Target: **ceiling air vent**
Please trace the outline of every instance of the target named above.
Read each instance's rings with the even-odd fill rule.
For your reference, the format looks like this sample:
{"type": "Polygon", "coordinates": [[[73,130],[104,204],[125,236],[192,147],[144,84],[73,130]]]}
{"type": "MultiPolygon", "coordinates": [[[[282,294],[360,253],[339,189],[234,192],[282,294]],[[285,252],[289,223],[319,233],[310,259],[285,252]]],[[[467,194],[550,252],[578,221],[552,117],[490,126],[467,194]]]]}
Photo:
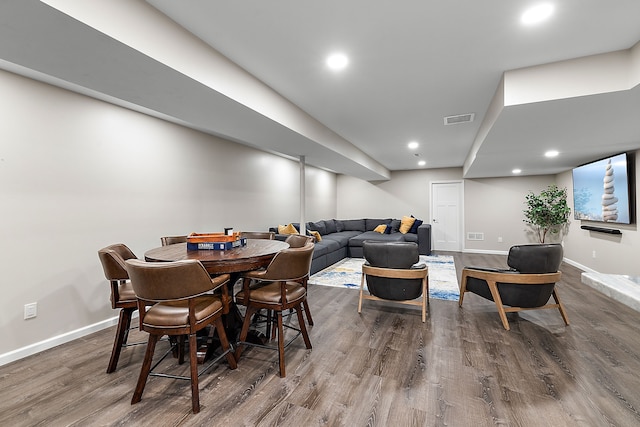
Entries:
{"type": "Polygon", "coordinates": [[[464,123],[468,123],[473,121],[475,116],[475,113],[469,113],[465,114],[457,115],[452,116],[444,117],[444,124],[446,125],[450,125],[464,123]]]}

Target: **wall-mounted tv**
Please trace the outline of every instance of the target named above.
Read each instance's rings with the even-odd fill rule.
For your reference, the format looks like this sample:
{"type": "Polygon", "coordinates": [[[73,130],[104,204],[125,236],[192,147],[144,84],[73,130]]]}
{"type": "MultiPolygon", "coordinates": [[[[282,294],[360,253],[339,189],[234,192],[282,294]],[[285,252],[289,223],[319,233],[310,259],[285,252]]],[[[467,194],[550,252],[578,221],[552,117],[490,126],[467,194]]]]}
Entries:
{"type": "Polygon", "coordinates": [[[631,194],[630,189],[632,188],[630,162],[627,154],[623,153],[583,165],[573,169],[574,219],[579,220],[586,220],[610,223],[627,224],[632,223],[631,194]]]}

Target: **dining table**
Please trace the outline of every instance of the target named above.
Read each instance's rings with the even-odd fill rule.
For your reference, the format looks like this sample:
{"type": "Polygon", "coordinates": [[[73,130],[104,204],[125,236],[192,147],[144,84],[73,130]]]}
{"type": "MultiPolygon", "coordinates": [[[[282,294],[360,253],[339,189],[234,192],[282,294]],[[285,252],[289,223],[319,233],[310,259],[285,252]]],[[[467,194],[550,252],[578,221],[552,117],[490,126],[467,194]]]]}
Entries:
{"type": "Polygon", "coordinates": [[[226,250],[187,250],[187,243],[181,243],[158,247],[145,252],[144,257],[147,262],[166,262],[193,259],[199,260],[211,275],[230,274],[236,278],[243,272],[254,270],[267,266],[278,252],[289,247],[288,243],[278,240],[256,239],[246,239],[246,245],[226,250]]]}
{"type": "MultiPolygon", "coordinates": [[[[223,305],[229,308],[229,312],[225,313],[225,330],[230,341],[234,343],[242,323],[243,317],[233,299],[233,288],[242,273],[266,267],[277,253],[290,246],[285,241],[261,239],[246,239],[246,245],[226,250],[187,250],[187,243],[179,243],[155,248],[145,252],[144,257],[146,262],[168,262],[193,259],[199,260],[210,275],[215,276],[223,274],[230,274],[228,288],[231,298],[223,301],[223,305]]],[[[198,351],[198,361],[201,363],[211,355],[213,347],[209,338],[198,351]]],[[[256,336],[255,340],[262,340],[256,336]]]]}

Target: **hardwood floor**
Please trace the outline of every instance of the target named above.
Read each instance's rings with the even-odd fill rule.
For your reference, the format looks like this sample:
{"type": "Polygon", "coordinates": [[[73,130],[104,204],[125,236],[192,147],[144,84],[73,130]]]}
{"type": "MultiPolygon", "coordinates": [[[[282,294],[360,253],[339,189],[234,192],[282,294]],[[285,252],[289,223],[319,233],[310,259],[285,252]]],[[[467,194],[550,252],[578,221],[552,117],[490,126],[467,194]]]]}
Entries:
{"type": "MultiPolygon", "coordinates": [[[[300,337],[286,351],[287,378],[279,378],[277,352],[254,348],[245,351],[235,371],[229,370],[224,362],[200,377],[201,413],[191,414],[189,382],[150,378],[140,404],[130,405],[145,346],[124,349],[116,373],[105,374],[115,328],[109,329],[7,365],[0,367],[0,426],[174,425],[187,426],[247,425],[325,426],[640,426],[640,314],[580,283],[580,270],[563,263],[563,278],[557,289],[567,309],[571,326],[565,326],[557,310],[544,310],[509,314],[511,331],[504,330],[493,304],[469,293],[461,310],[455,302],[431,299],[426,324],[421,322],[419,308],[365,300],[361,316],[357,312],[358,291],[311,285],[308,296],[316,325],[309,329],[313,350],[306,350],[300,337]]],[[[504,266],[504,256],[454,253],[459,274],[462,265],[504,266]]],[[[188,371],[188,363],[179,367],[170,358],[165,364],[175,372],[188,371]]],[[[129,340],[144,339],[144,334],[135,331],[129,340]]]]}

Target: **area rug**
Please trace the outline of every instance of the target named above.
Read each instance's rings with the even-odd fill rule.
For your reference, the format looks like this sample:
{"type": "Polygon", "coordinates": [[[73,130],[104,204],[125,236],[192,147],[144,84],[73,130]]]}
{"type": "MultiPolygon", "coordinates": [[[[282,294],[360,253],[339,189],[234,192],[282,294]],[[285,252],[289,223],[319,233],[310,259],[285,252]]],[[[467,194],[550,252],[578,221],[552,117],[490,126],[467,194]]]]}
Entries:
{"type": "MultiPolygon", "coordinates": [[[[420,261],[428,264],[429,290],[429,294],[430,298],[446,300],[453,300],[457,301],[459,297],[459,289],[453,257],[446,255],[434,255],[430,256],[420,255],[420,261]]],[[[364,259],[360,258],[345,258],[337,263],[311,276],[309,280],[310,284],[356,289],[359,290],[361,281],[362,264],[364,263],[364,259]]]]}

